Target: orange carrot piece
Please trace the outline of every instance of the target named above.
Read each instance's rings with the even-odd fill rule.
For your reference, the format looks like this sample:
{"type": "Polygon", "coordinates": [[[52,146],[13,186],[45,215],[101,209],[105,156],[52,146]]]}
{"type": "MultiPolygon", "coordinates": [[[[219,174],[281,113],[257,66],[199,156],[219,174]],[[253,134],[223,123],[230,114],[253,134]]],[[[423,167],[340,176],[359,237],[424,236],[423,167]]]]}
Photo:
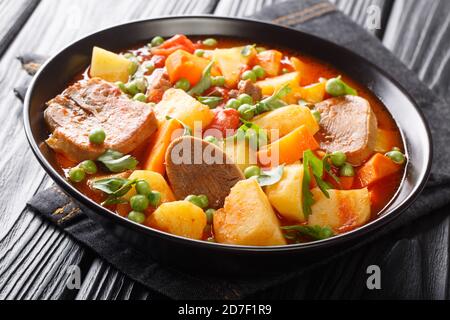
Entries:
{"type": "Polygon", "coordinates": [[[302,125],[280,139],[275,141],[269,145],[265,146],[258,151],[258,160],[261,165],[267,167],[273,167],[283,163],[287,164],[292,163],[302,158],[303,152],[309,149],[314,150],[319,148],[319,145],[313,136],[309,131],[306,126],[302,125]]]}
{"type": "Polygon", "coordinates": [[[154,135],[152,137],[150,144],[149,152],[144,163],[143,168],[144,170],[148,170],[160,173],[161,175],[165,175],[165,166],[164,162],[165,156],[166,151],[170,143],[175,137],[173,137],[174,133],[177,129],[182,129],[182,125],[175,119],[171,119],[164,122],[154,135]]]}
{"type": "Polygon", "coordinates": [[[280,70],[281,61],[282,57],[282,53],[276,50],[268,50],[258,53],[257,55],[257,61],[260,66],[265,70],[268,76],[276,76],[279,74],[280,70]]]}
{"type": "Polygon", "coordinates": [[[166,68],[171,82],[174,83],[182,78],[186,78],[190,83],[192,87],[201,79],[203,70],[205,69],[209,62],[208,60],[191,54],[183,50],[177,50],[168,56],[165,62],[165,66],[166,68]]]}
{"type": "Polygon", "coordinates": [[[357,175],[360,181],[362,187],[368,186],[379,180],[392,174],[403,168],[399,165],[395,164],[392,160],[385,156],[379,153],[377,153],[360,168],[357,175]]]}

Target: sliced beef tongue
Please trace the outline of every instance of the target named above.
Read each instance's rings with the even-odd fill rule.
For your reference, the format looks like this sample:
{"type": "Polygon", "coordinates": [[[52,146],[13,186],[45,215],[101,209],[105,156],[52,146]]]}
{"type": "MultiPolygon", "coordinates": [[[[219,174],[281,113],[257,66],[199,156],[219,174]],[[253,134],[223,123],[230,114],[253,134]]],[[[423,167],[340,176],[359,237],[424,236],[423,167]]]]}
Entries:
{"type": "Polygon", "coordinates": [[[150,106],[144,103],[134,101],[122,95],[120,91],[113,85],[98,78],[94,78],[86,81],[80,81],[69,87],[64,92],[48,102],[44,115],[52,133],[46,142],[53,149],[64,154],[73,161],[80,161],[88,159],[95,159],[109,148],[124,153],[129,153],[150,137],[157,127],[157,120],[150,106]],[[105,142],[99,146],[89,142],[89,134],[92,129],[100,127],[106,132],[105,142]]]}
{"type": "Polygon", "coordinates": [[[260,101],[262,98],[262,94],[261,89],[254,84],[251,80],[241,80],[238,84],[238,89],[230,90],[229,95],[230,98],[237,98],[239,95],[244,93],[250,95],[253,99],[254,102],[260,101]]]}
{"type": "Polygon", "coordinates": [[[320,135],[320,148],[328,152],[341,151],[347,154],[348,162],[354,165],[360,165],[373,153],[376,141],[377,127],[377,119],[367,100],[357,96],[346,96],[328,99],[320,103],[316,104],[315,109],[321,113],[320,128],[318,135],[320,135]]]}

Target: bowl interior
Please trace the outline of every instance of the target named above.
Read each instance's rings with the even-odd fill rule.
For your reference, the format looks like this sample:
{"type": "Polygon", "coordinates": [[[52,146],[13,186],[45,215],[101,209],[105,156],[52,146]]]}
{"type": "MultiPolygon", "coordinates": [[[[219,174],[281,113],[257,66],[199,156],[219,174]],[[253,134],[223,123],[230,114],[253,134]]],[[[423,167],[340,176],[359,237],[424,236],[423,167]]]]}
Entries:
{"type": "Polygon", "coordinates": [[[429,171],[431,150],[430,137],[427,126],[411,98],[385,73],[359,56],[343,48],[313,36],[292,29],[249,20],[201,16],[197,17],[174,17],[140,21],[114,27],[95,33],[72,44],[52,58],[35,77],[29,89],[25,103],[25,127],[31,145],[40,162],[55,181],[66,191],[98,211],[105,213],[105,210],[79,193],[57,173],[53,154],[47,148],[44,141],[49,136],[43,117],[45,102],[61,92],[74,76],[90,64],[92,46],[98,46],[111,50],[126,48],[150,40],[154,35],[170,36],[181,32],[188,35],[216,35],[251,39],[255,42],[272,44],[290,48],[309,54],[333,65],[367,87],[385,104],[401,130],[409,159],[404,179],[397,195],[385,209],[380,218],[352,232],[325,241],[336,241],[340,237],[349,237],[361,233],[366,229],[378,227],[398,215],[414,198],[424,185],[429,171]]]}

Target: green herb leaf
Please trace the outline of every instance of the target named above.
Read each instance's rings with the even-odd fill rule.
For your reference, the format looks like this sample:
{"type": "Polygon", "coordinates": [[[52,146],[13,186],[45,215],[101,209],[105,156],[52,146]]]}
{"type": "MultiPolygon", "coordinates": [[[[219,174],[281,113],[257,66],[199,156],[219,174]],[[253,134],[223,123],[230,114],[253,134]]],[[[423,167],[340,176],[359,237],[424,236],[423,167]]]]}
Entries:
{"type": "Polygon", "coordinates": [[[188,94],[193,95],[200,95],[205,91],[210,88],[212,83],[211,72],[212,67],[214,63],[212,60],[205,68],[203,71],[202,76],[199,82],[192,88],[188,91],[188,94]]]}
{"type": "Polygon", "coordinates": [[[113,205],[128,203],[128,201],[126,199],[118,197],[110,196],[106,199],[106,200],[101,203],[102,206],[113,205]]]}
{"type": "Polygon", "coordinates": [[[285,226],[280,228],[288,232],[284,235],[289,239],[292,239],[295,234],[302,236],[306,236],[311,238],[314,240],[321,240],[329,238],[335,235],[330,227],[312,226],[295,225],[293,226],[285,226]]]}
{"type": "Polygon", "coordinates": [[[257,178],[258,183],[261,187],[265,186],[269,186],[274,184],[280,181],[282,177],[284,169],[284,164],[277,167],[267,171],[263,171],[257,178]]]}
{"type": "Polygon", "coordinates": [[[313,196],[311,191],[309,187],[312,179],[311,174],[312,173],[318,186],[324,195],[329,199],[329,194],[327,190],[332,188],[329,184],[322,179],[324,171],[324,162],[315,156],[311,150],[306,150],[303,155],[304,176],[302,181],[303,209],[306,218],[311,214],[311,207],[314,202],[313,196]]]}
{"type": "Polygon", "coordinates": [[[328,174],[330,176],[340,185],[340,179],[333,173],[331,169],[331,165],[329,161],[328,160],[331,156],[331,154],[327,153],[323,158],[322,160],[324,169],[328,174]]]}
{"type": "Polygon", "coordinates": [[[125,155],[120,152],[112,150],[108,150],[96,160],[101,162],[112,172],[122,172],[128,170],[132,170],[136,168],[138,161],[133,157],[129,155],[125,155]]]}
{"type": "Polygon", "coordinates": [[[273,93],[273,95],[264,99],[257,104],[256,107],[256,113],[259,114],[267,111],[271,111],[287,105],[287,103],[282,100],[281,99],[292,91],[288,84],[286,84],[273,93]]]}
{"type": "Polygon", "coordinates": [[[247,121],[243,119],[240,119],[243,124],[238,129],[236,133],[233,137],[238,139],[244,137],[250,140],[251,141],[256,141],[256,147],[259,148],[267,144],[268,142],[268,137],[266,131],[255,124],[251,122],[247,121]]]}
{"type": "Polygon", "coordinates": [[[92,188],[99,190],[107,194],[112,197],[120,197],[126,194],[130,190],[132,186],[138,180],[134,179],[132,180],[124,178],[115,177],[111,178],[108,178],[96,180],[92,185],[92,188]]]}
{"type": "Polygon", "coordinates": [[[223,99],[222,97],[210,96],[200,96],[196,99],[202,103],[209,106],[212,109],[216,107],[223,99]]]}
{"type": "Polygon", "coordinates": [[[180,123],[183,127],[184,129],[182,137],[183,136],[192,136],[192,129],[190,127],[180,120],[175,118],[169,117],[171,116],[166,116],[166,119],[169,120],[173,119],[180,123]]]}
{"type": "Polygon", "coordinates": [[[253,48],[257,45],[254,44],[252,45],[247,45],[242,48],[241,53],[242,56],[246,57],[250,56],[251,53],[253,48]]]}

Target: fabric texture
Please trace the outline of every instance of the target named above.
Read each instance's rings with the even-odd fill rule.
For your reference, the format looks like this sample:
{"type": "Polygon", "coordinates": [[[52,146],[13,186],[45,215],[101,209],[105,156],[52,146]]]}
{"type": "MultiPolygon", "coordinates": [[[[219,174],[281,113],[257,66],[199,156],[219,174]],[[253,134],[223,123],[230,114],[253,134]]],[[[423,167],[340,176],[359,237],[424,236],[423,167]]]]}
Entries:
{"type": "MultiPolygon", "coordinates": [[[[429,122],[434,140],[434,163],[429,181],[426,188],[416,202],[398,219],[370,239],[366,239],[359,246],[410,222],[417,218],[428,214],[450,203],[450,166],[436,166],[449,158],[450,149],[444,141],[449,136],[450,110],[447,102],[440,98],[430,90],[374,37],[353,22],[329,3],[325,1],[302,0],[286,2],[265,8],[253,17],[265,21],[271,21],[299,29],[337,43],[350,49],[381,67],[401,83],[419,104],[429,122]]],[[[351,258],[353,248],[313,265],[302,266],[296,271],[275,276],[239,279],[212,277],[201,275],[189,274],[176,270],[162,267],[139,252],[122,243],[86,216],[69,197],[56,187],[52,187],[37,194],[29,203],[30,208],[62,229],[82,244],[93,251],[130,277],[152,290],[167,297],[177,299],[241,299],[259,291],[288,281],[311,269],[329,262],[338,256],[347,255],[351,258]]],[[[16,94],[21,95],[24,91],[19,89],[16,94]]]]}

